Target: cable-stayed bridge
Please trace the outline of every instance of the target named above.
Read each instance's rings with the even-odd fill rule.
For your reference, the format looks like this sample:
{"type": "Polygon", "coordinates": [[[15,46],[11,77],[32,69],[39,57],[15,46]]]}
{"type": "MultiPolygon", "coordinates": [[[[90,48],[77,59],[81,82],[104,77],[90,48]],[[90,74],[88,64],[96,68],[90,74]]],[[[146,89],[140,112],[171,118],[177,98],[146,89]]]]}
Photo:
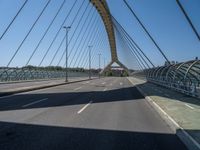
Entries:
{"type": "MultiPolygon", "coordinates": [[[[161,32],[161,23],[155,23],[157,28],[153,29],[151,25],[146,23],[145,17],[140,14],[138,10],[149,11],[152,6],[154,16],[161,17],[154,10],[154,4],[164,8],[163,4],[168,8],[175,10],[174,16],[184,22],[191,36],[190,40],[199,47],[199,35],[198,23],[195,19],[193,12],[199,2],[185,2],[178,0],[167,2],[145,2],[134,2],[126,0],[111,1],[101,0],[47,0],[41,1],[25,0],[21,1],[17,0],[13,2],[2,0],[0,4],[1,19],[0,36],[0,124],[2,128],[0,144],[0,149],[93,149],[176,149],[200,149],[199,143],[200,131],[199,121],[200,75],[200,66],[199,53],[191,50],[192,59],[186,59],[186,54],[177,50],[173,52],[164,48],[164,42],[168,43],[170,39],[161,40],[152,31],[161,32]],[[143,32],[140,36],[132,31],[139,29],[143,32]],[[152,51],[147,50],[148,42],[151,46],[152,51]],[[135,26],[129,24],[133,21],[135,26]]],[[[145,15],[147,19],[152,17],[150,13],[145,15]]],[[[164,12],[160,7],[157,11],[164,12]]],[[[174,43],[171,47],[176,46],[178,42],[174,43]]]]}

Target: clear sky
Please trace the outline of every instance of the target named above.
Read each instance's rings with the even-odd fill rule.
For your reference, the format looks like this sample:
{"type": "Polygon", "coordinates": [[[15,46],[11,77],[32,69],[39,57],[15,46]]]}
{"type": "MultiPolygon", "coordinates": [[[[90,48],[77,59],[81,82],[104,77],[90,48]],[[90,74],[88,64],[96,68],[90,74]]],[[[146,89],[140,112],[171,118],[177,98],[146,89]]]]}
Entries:
{"type": "MultiPolygon", "coordinates": [[[[197,55],[200,59],[200,42],[196,36],[193,32],[176,2],[176,0],[127,0],[132,8],[154,38],[155,40],[170,60],[181,61],[185,61],[194,59],[197,55]]],[[[109,5],[112,13],[118,20],[122,25],[128,32],[137,42],[142,48],[143,50],[151,59],[156,65],[162,65],[164,60],[156,49],[151,41],[146,35],[143,30],[134,17],[130,12],[125,5],[122,0],[108,0],[109,5]]],[[[200,35],[200,0],[180,0],[185,9],[193,22],[200,35]]]]}
{"type": "MultiPolygon", "coordinates": [[[[133,9],[142,21],[166,55],[170,60],[181,61],[185,61],[193,59],[197,56],[200,58],[200,42],[195,35],[189,25],[177,4],[175,0],[127,0],[133,9]]],[[[88,45],[93,45],[92,51],[93,59],[92,67],[98,67],[98,54],[102,53],[102,63],[104,58],[108,62],[110,58],[110,52],[106,34],[101,19],[90,4],[84,16],[82,16],[89,0],[86,0],[78,16],[69,33],[69,38],[72,38],[69,47],[69,51],[73,49],[70,59],[70,61],[80,57],[81,53],[88,50],[88,45]],[[85,39],[87,34],[95,34],[92,36],[92,41],[85,41],[80,39],[85,39]],[[96,17],[97,26],[89,26],[89,20],[95,20],[96,17]],[[73,33],[81,17],[82,21],[72,39],[73,33]],[[86,19],[86,24],[82,29],[81,27],[86,19]],[[91,12],[95,12],[93,18],[91,12]],[[78,53],[74,53],[76,49],[78,53]],[[87,30],[87,25],[89,29],[87,30]]],[[[43,8],[47,2],[47,0],[29,0],[27,4],[17,18],[3,38],[0,42],[0,49],[1,53],[0,58],[0,66],[6,66],[8,62],[43,8]]],[[[111,12],[132,37],[136,41],[151,60],[157,65],[163,65],[164,60],[158,51],[139,25],[133,16],[123,3],[123,0],[107,0],[111,12]]],[[[64,0],[51,0],[49,5],[39,20],[27,39],[22,46],[10,66],[21,66],[25,65],[32,52],[36,46],[64,0]]],[[[75,0],[66,0],[66,2],[36,53],[34,54],[33,58],[30,62],[31,65],[38,65],[45,53],[62,22],[75,0]]],[[[0,36],[8,25],[25,0],[0,0],[0,36]]],[[[180,0],[188,14],[192,20],[200,35],[200,8],[200,0],[180,0]]],[[[49,65],[49,64],[65,33],[62,29],[46,58],[42,64],[42,66],[49,65]]],[[[122,48],[118,48],[118,53],[120,60],[129,67],[133,67],[135,62],[134,58],[124,52],[122,48]]],[[[70,25],[74,17],[83,0],[79,0],[66,22],[65,25],[70,25]]],[[[52,65],[56,65],[65,49],[64,43],[52,64],[52,65]]],[[[64,58],[62,59],[60,66],[63,66],[65,62],[64,58]]],[[[71,66],[75,63],[73,60],[71,66]]]]}

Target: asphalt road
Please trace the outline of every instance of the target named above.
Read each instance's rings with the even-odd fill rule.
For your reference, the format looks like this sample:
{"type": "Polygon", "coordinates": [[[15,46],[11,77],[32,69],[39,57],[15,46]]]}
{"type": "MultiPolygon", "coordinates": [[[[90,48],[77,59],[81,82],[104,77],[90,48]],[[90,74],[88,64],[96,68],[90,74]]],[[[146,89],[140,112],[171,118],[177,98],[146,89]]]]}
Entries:
{"type": "MultiPolygon", "coordinates": [[[[4,92],[8,92],[17,90],[18,89],[24,88],[27,89],[25,88],[37,87],[43,85],[41,86],[56,84],[60,84],[64,82],[65,81],[64,77],[63,79],[57,79],[47,80],[43,80],[27,81],[19,81],[6,83],[6,82],[1,83],[0,81],[0,94],[4,92]]],[[[72,81],[76,81],[81,80],[88,79],[88,77],[69,77],[69,79],[67,79],[71,82],[72,81]]]]}
{"type": "Polygon", "coordinates": [[[131,83],[125,78],[103,78],[94,80],[81,82],[45,89],[0,98],[0,150],[183,150],[187,148],[184,145],[172,131],[159,115],[149,104],[131,83]]]}

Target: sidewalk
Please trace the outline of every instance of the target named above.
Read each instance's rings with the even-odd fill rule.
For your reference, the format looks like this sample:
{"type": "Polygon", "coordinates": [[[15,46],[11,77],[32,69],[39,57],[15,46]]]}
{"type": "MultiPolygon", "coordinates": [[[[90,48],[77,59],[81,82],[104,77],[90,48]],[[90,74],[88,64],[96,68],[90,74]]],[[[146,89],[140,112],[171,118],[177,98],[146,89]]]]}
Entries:
{"type": "Polygon", "coordinates": [[[34,90],[45,88],[51,87],[59,85],[62,85],[70,83],[82,81],[89,80],[88,77],[76,77],[72,78],[69,78],[69,82],[67,83],[65,83],[65,79],[59,79],[40,81],[30,81],[26,82],[26,81],[21,82],[7,83],[1,83],[0,86],[0,96],[5,96],[17,93],[29,91],[34,90]]]}
{"type": "Polygon", "coordinates": [[[162,116],[166,117],[167,115],[167,119],[163,118],[168,122],[170,126],[183,141],[186,145],[190,147],[190,149],[200,149],[200,99],[193,98],[182,94],[172,90],[156,85],[151,83],[147,83],[144,79],[140,79],[132,77],[128,77],[129,81],[138,88],[148,101],[153,105],[162,116]],[[183,131],[179,135],[178,131],[183,131]]]}

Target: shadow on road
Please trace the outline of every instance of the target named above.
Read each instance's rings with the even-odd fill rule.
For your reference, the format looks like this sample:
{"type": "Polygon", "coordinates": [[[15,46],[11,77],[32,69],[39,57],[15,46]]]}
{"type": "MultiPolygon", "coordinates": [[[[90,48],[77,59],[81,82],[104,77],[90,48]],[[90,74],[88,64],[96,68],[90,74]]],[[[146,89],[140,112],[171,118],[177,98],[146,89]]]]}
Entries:
{"type": "Polygon", "coordinates": [[[167,88],[163,87],[159,85],[154,84],[149,82],[144,82],[146,83],[136,85],[143,90],[144,91],[145,91],[146,96],[159,96],[161,97],[168,98],[167,100],[181,101],[182,102],[193,104],[200,106],[200,100],[196,98],[183,94],[167,88]],[[160,89],[160,93],[159,91],[160,89]],[[158,90],[155,90],[156,89],[158,90]]]}
{"type": "Polygon", "coordinates": [[[175,134],[154,133],[136,132],[121,131],[111,130],[91,129],[64,127],[37,125],[21,124],[4,122],[0,122],[1,130],[7,128],[7,130],[0,131],[0,149],[3,150],[185,150],[186,148],[181,142],[175,134]]]}
{"type": "Polygon", "coordinates": [[[135,100],[139,100],[144,98],[135,87],[129,87],[127,88],[122,88],[113,90],[103,91],[82,92],[78,92],[54,93],[49,93],[29,94],[23,94],[14,96],[4,100],[0,101],[0,111],[11,110],[23,109],[40,108],[50,107],[63,106],[75,105],[86,104],[90,101],[91,101],[92,99],[93,103],[114,102],[121,101],[135,100]],[[38,103],[25,107],[23,107],[23,105],[37,101],[46,98],[48,98],[48,100],[43,102],[38,103]]]}

